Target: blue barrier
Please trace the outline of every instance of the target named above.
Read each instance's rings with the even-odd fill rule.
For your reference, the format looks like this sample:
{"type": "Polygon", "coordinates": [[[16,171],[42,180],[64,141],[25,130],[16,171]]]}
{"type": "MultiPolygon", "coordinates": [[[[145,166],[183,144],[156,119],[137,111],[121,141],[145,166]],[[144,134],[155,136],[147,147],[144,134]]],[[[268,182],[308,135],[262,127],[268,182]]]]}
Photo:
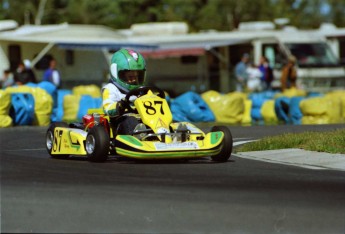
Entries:
{"type": "Polygon", "coordinates": [[[252,102],[251,116],[252,120],[256,121],[260,121],[263,120],[263,117],[261,113],[261,108],[264,102],[273,98],[273,92],[269,91],[265,91],[267,92],[253,93],[251,93],[248,97],[252,102]]]}
{"type": "Polygon", "coordinates": [[[12,93],[11,96],[11,103],[12,105],[9,114],[13,121],[13,125],[31,125],[33,122],[35,115],[35,108],[34,110],[35,101],[33,95],[29,93],[12,93]]]}
{"type": "Polygon", "coordinates": [[[102,98],[94,98],[91,96],[87,95],[83,95],[80,100],[79,103],[79,108],[77,116],[77,117],[80,121],[84,115],[87,114],[89,108],[90,109],[101,108],[102,106],[102,98]]]}
{"type": "Polygon", "coordinates": [[[56,114],[54,116],[53,113],[51,118],[53,122],[54,117],[56,122],[59,122],[63,120],[64,112],[64,97],[67,95],[72,94],[72,91],[70,90],[64,89],[61,89],[57,90],[57,105],[54,113],[56,114]]]}
{"type": "Polygon", "coordinates": [[[53,100],[53,107],[51,117],[51,121],[53,122],[60,121],[62,120],[58,118],[58,90],[56,86],[52,83],[47,81],[42,81],[38,83],[28,83],[24,85],[35,88],[40,88],[44,90],[49,94],[50,94],[53,100]]]}
{"type": "Polygon", "coordinates": [[[257,121],[263,120],[263,118],[261,112],[261,108],[255,107],[257,108],[252,108],[251,111],[251,116],[252,120],[257,121]]]}
{"type": "Polygon", "coordinates": [[[53,107],[51,116],[51,120],[52,122],[61,121],[59,120],[58,119],[58,90],[56,86],[52,83],[47,81],[42,81],[37,84],[37,88],[38,87],[43,89],[52,96],[53,100],[53,107]]]}
{"type": "Polygon", "coordinates": [[[304,97],[292,97],[290,101],[290,107],[289,112],[290,122],[293,124],[299,125],[301,124],[301,120],[303,116],[303,114],[301,111],[300,106],[299,106],[301,101],[305,99],[304,97]]]}
{"type": "Polygon", "coordinates": [[[290,119],[289,118],[290,99],[291,98],[286,97],[280,97],[276,99],[274,104],[275,112],[279,120],[281,120],[285,122],[286,123],[288,123],[290,119]]]}
{"type": "Polygon", "coordinates": [[[215,121],[215,117],[213,113],[206,103],[199,94],[194,92],[190,91],[179,96],[173,100],[171,100],[171,106],[170,104],[171,111],[173,115],[173,119],[176,121],[181,121],[202,122],[211,122],[215,121]]]}

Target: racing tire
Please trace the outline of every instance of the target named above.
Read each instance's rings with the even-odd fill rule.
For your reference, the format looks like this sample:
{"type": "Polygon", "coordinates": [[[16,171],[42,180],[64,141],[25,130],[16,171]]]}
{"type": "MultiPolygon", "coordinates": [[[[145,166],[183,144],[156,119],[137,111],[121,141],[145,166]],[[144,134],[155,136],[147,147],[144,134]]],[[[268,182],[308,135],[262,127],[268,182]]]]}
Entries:
{"type": "Polygon", "coordinates": [[[85,143],[85,148],[87,155],[88,160],[94,162],[102,162],[106,161],[109,153],[110,147],[110,138],[108,134],[102,125],[97,125],[90,129],[88,132],[85,143]]]}
{"type": "Polygon", "coordinates": [[[46,148],[51,157],[57,159],[66,159],[70,156],[67,154],[52,154],[53,144],[54,140],[54,132],[56,127],[69,127],[69,125],[67,123],[63,122],[54,122],[50,124],[46,133],[46,148]]]}
{"type": "Polygon", "coordinates": [[[211,157],[212,160],[218,162],[226,162],[230,157],[232,152],[233,144],[233,140],[232,135],[230,131],[227,127],[223,126],[214,126],[213,128],[212,126],[211,132],[213,132],[220,131],[224,133],[224,138],[222,144],[222,148],[220,152],[216,155],[211,157]]]}

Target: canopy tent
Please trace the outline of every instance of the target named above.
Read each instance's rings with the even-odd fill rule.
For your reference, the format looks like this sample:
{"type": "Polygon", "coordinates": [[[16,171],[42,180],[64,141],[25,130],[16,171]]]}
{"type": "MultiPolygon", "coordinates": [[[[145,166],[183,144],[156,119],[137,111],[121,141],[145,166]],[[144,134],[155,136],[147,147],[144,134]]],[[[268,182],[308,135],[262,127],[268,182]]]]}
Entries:
{"type": "Polygon", "coordinates": [[[166,43],[164,42],[157,43],[158,47],[151,50],[141,51],[141,52],[145,57],[154,58],[179,57],[182,56],[199,56],[205,54],[206,51],[210,51],[217,47],[228,46],[230,45],[244,43],[249,40],[238,39],[220,40],[222,41],[212,40],[204,40],[203,38],[199,38],[203,40],[198,41],[196,38],[195,41],[178,41],[166,43]]]}
{"type": "Polygon", "coordinates": [[[12,20],[1,20],[0,23],[0,31],[3,31],[10,30],[14,29],[18,27],[18,23],[16,21],[12,20]]]}
{"type": "Polygon", "coordinates": [[[65,23],[64,24],[54,25],[25,25],[14,30],[0,33],[0,41],[34,43],[43,44],[44,46],[40,53],[31,61],[33,67],[36,63],[55,46],[62,49],[89,50],[101,50],[105,52],[112,50],[117,50],[123,48],[129,48],[141,50],[152,50],[158,46],[147,43],[128,42],[128,37],[108,27],[97,25],[72,25],[65,23]]]}
{"type": "Polygon", "coordinates": [[[122,48],[126,48],[142,50],[144,51],[147,50],[152,50],[156,48],[158,48],[158,46],[154,45],[150,45],[131,43],[112,42],[104,43],[75,43],[57,42],[56,45],[58,48],[65,49],[89,50],[104,50],[102,49],[111,50],[118,50],[122,48]]]}
{"type": "Polygon", "coordinates": [[[215,47],[224,46],[241,43],[250,40],[236,37],[233,37],[233,34],[213,33],[200,33],[180,35],[159,35],[137,36],[126,33],[122,30],[116,30],[100,25],[73,25],[65,23],[57,25],[25,25],[13,30],[0,33],[0,40],[5,41],[35,43],[42,43],[46,45],[33,61],[35,63],[53,47],[56,46],[61,49],[82,50],[91,50],[114,51],[123,48],[129,48],[138,50],[147,57],[158,58],[171,57],[175,57],[187,55],[191,55],[198,56],[215,47]]]}

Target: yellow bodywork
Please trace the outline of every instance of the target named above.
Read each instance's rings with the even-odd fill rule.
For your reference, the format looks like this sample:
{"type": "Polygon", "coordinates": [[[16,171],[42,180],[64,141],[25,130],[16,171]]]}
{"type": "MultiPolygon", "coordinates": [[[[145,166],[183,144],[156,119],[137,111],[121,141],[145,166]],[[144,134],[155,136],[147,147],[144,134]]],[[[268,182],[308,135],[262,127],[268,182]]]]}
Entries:
{"type": "Polygon", "coordinates": [[[169,138],[173,140],[169,142],[149,141],[141,141],[134,136],[124,135],[118,135],[116,138],[117,141],[123,143],[116,147],[116,153],[123,156],[140,159],[154,159],[177,158],[192,158],[199,157],[212,156],[218,154],[222,148],[222,144],[224,137],[224,132],[212,132],[205,134],[201,132],[198,134],[192,134],[188,140],[184,142],[175,142],[173,138],[169,138]],[[198,139],[199,136],[202,139],[198,139]]]}
{"type": "Polygon", "coordinates": [[[84,142],[86,138],[87,132],[84,131],[79,129],[72,128],[56,127],[54,130],[54,140],[52,148],[51,154],[59,154],[80,155],[86,155],[85,147],[84,146],[84,142]]]}
{"type": "MultiPolygon", "coordinates": [[[[147,94],[135,100],[134,104],[144,124],[145,124],[152,129],[154,133],[170,133],[169,126],[172,121],[173,117],[168,104],[166,100],[159,97],[154,94],[149,90],[147,94]]],[[[167,142],[171,142],[172,140],[169,136],[166,140],[167,142]]]]}

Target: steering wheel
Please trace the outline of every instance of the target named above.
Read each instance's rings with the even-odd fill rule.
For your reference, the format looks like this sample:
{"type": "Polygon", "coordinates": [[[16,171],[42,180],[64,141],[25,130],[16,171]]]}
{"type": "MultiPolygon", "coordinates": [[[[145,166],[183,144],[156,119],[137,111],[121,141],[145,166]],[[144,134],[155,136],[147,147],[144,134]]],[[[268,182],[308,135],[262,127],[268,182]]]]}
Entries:
{"type": "Polygon", "coordinates": [[[125,97],[124,101],[128,103],[130,102],[129,99],[132,95],[133,96],[139,97],[145,95],[150,90],[158,96],[164,99],[165,98],[165,94],[164,91],[157,87],[151,86],[142,86],[130,91],[129,91],[125,97]]]}
{"type": "Polygon", "coordinates": [[[142,86],[128,92],[124,99],[121,103],[122,107],[121,108],[117,108],[119,111],[120,116],[126,112],[135,112],[135,111],[130,104],[130,100],[129,100],[131,96],[142,97],[140,96],[146,95],[149,90],[150,90],[158,96],[164,99],[165,98],[165,94],[164,91],[157,87],[153,86],[142,86]],[[125,109],[128,109],[128,111],[125,111],[125,109]]]}

